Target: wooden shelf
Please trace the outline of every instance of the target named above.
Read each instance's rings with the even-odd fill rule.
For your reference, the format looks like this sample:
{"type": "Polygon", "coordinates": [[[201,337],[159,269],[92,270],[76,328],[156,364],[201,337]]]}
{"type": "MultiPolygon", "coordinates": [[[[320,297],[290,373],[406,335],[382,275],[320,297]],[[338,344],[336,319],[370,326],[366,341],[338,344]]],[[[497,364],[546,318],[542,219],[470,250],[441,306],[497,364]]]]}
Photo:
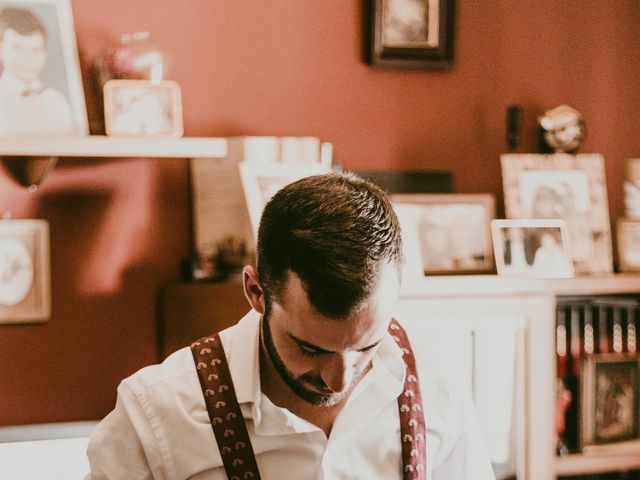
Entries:
{"type": "Polygon", "coordinates": [[[602,473],[606,472],[625,471],[635,469],[640,469],[640,456],[637,452],[636,454],[628,453],[626,454],[589,456],[577,454],[557,458],[555,462],[555,470],[557,476],[565,476],[602,473]]]}
{"type": "Polygon", "coordinates": [[[227,155],[227,139],[211,137],[189,137],[177,138],[155,137],[130,137],[86,136],[41,136],[25,135],[4,137],[0,138],[0,157],[133,157],[156,158],[220,158],[227,155]]]}

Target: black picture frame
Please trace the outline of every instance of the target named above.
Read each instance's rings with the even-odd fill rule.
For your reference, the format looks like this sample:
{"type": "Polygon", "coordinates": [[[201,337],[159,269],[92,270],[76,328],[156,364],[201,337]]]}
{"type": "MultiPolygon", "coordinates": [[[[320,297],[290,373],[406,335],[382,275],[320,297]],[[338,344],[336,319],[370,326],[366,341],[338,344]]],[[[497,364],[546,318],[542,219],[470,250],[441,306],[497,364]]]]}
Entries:
{"type": "Polygon", "coordinates": [[[442,68],[451,66],[453,59],[455,0],[365,0],[366,34],[366,62],[374,66],[389,66],[419,68],[442,68]],[[404,9],[402,17],[398,14],[394,23],[393,9],[404,9]]]}

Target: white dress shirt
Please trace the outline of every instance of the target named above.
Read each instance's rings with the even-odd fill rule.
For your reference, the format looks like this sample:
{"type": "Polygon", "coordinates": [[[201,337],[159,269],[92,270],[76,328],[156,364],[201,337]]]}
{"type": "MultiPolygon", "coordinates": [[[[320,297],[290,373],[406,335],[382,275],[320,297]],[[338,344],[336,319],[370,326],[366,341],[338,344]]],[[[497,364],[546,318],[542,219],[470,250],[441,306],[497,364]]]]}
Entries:
{"type": "Polygon", "coordinates": [[[42,134],[72,134],[75,130],[72,111],[66,98],[59,92],[49,87],[44,87],[41,82],[37,81],[30,85],[24,83],[7,71],[3,71],[0,77],[0,135],[25,134],[35,133],[42,134]]]}
{"type": "MultiPolygon", "coordinates": [[[[245,419],[261,476],[265,480],[294,480],[401,479],[401,450],[399,414],[396,399],[403,387],[404,369],[401,352],[389,335],[384,339],[372,360],[372,367],[357,385],[336,419],[329,438],[318,427],[275,405],[261,392],[259,368],[259,315],[252,310],[238,324],[220,333],[237,396],[245,419]]],[[[88,455],[92,470],[85,480],[124,479],[130,480],[157,479],[227,480],[205,405],[190,348],[184,348],[171,355],[161,364],[144,368],[120,384],[115,408],[95,429],[89,442],[88,455]]],[[[427,480],[491,480],[495,478],[480,438],[471,400],[462,401],[450,395],[445,379],[437,373],[436,363],[423,339],[410,337],[417,358],[427,427],[427,480]]]]}

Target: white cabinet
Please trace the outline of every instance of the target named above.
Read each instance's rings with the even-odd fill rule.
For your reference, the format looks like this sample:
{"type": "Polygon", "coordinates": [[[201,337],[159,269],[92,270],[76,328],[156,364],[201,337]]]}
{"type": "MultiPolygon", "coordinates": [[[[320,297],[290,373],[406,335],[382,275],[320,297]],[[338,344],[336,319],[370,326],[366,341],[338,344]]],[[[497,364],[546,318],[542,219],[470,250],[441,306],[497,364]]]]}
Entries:
{"type": "Polygon", "coordinates": [[[468,377],[488,440],[489,450],[499,457],[508,450],[509,458],[506,464],[497,466],[496,471],[513,471],[519,480],[551,480],[560,475],[573,475],[640,468],[640,456],[635,452],[601,457],[574,455],[557,459],[555,453],[555,394],[556,376],[555,349],[556,297],[562,295],[602,295],[632,293],[640,294],[640,275],[616,275],[553,280],[521,279],[484,275],[480,276],[452,276],[430,277],[404,284],[397,317],[412,324],[420,323],[434,335],[443,335],[446,354],[444,360],[457,365],[471,363],[469,374],[456,377],[468,377]],[[505,379],[512,374],[513,409],[502,417],[496,415],[496,404],[509,405],[505,390],[505,379]],[[512,426],[511,445],[504,442],[504,424],[512,426]],[[499,355],[513,364],[511,369],[497,362],[499,355]],[[495,390],[493,401],[487,401],[487,388],[495,390]],[[451,331],[458,331],[458,341],[451,342],[451,331]],[[487,348],[491,343],[491,331],[495,334],[494,348],[487,348]],[[471,352],[466,354],[463,345],[470,345],[471,352]],[[456,349],[445,347],[458,343],[456,349]]]}

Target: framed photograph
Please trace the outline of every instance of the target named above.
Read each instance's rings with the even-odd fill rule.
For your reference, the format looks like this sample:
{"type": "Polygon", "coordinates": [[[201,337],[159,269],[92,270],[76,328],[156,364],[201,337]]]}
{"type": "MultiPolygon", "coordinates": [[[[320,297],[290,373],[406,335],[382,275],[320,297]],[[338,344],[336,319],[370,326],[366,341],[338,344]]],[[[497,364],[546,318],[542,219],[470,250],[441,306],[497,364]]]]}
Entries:
{"type": "Polygon", "coordinates": [[[618,267],[621,272],[640,272],[640,219],[635,219],[619,218],[616,223],[616,231],[618,262],[618,267]]]}
{"type": "Polygon", "coordinates": [[[518,220],[493,220],[491,224],[493,244],[498,275],[513,275],[544,278],[568,278],[573,277],[574,273],[568,229],[565,220],[538,220],[522,219],[518,220]]]}
{"type": "Polygon", "coordinates": [[[612,246],[607,195],[605,179],[604,160],[600,154],[580,154],[576,155],[564,154],[505,154],[501,158],[506,217],[510,219],[565,219],[568,228],[575,271],[579,274],[592,274],[611,273],[613,268],[612,246]]]}
{"type": "Polygon", "coordinates": [[[257,164],[242,160],[238,165],[245,199],[254,236],[257,237],[259,224],[263,209],[266,204],[276,192],[286,185],[307,176],[330,173],[330,166],[319,164],[303,164],[297,165],[279,163],[268,165],[257,164]]]}
{"type": "Polygon", "coordinates": [[[406,272],[411,275],[479,273],[492,271],[494,267],[491,239],[490,222],[495,216],[495,198],[490,194],[393,194],[390,198],[401,225],[405,252],[406,272]]]}
{"type": "Polygon", "coordinates": [[[51,307],[50,292],[49,237],[48,223],[44,220],[0,220],[0,323],[43,323],[49,319],[51,307]]]}
{"type": "Polygon", "coordinates": [[[3,50],[0,59],[0,135],[39,134],[88,134],[88,123],[70,0],[0,0],[0,41],[3,50]]]}
{"type": "Polygon", "coordinates": [[[581,445],[584,450],[592,446],[604,445],[616,442],[629,442],[640,438],[640,397],[639,393],[640,363],[637,356],[632,356],[601,354],[584,358],[581,393],[580,434],[581,445]]]}
{"type": "Polygon", "coordinates": [[[367,34],[367,60],[371,65],[421,67],[445,67],[453,61],[454,13],[454,0],[367,0],[368,29],[367,34]]]}
{"type": "Polygon", "coordinates": [[[104,87],[105,121],[107,135],[118,136],[154,136],[179,137],[183,135],[183,123],[180,86],[175,82],[171,81],[153,82],[145,80],[109,80],[104,87]]]}

